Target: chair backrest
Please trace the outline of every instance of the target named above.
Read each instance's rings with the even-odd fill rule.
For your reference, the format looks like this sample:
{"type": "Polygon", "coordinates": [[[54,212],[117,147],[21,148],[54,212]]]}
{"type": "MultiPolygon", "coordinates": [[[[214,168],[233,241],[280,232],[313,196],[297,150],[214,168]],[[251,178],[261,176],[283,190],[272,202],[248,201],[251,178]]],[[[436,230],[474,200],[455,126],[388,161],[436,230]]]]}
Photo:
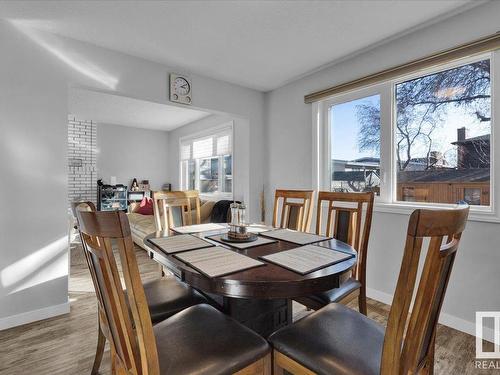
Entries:
{"type": "Polygon", "coordinates": [[[178,214],[181,226],[196,224],[200,224],[201,220],[201,213],[199,192],[194,190],[188,191],[175,191],[169,192],[161,191],[153,192],[153,200],[155,224],[157,231],[163,231],[178,226],[174,219],[174,211],[176,210],[178,214]],[[192,210],[195,210],[195,221],[193,224],[192,210]]]}
{"type": "Polygon", "coordinates": [[[119,367],[126,369],[129,374],[159,375],[159,366],[157,350],[148,306],[135,255],[128,219],[124,212],[90,212],[78,211],[77,215],[81,234],[90,263],[89,263],[101,309],[108,326],[107,336],[116,355],[119,367]],[[120,269],[125,282],[126,293],[123,289],[120,277],[120,269]],[[116,245],[117,255],[112,249],[116,245]],[[115,258],[120,258],[118,263],[115,258]]]}
{"type": "Polygon", "coordinates": [[[276,190],[275,193],[272,227],[287,228],[305,232],[309,231],[310,229],[312,214],[312,204],[314,192],[313,190],[276,190]],[[278,222],[278,216],[280,209],[281,204],[281,213],[279,223],[278,222]]]}
{"type": "Polygon", "coordinates": [[[320,191],[318,195],[316,225],[316,233],[334,237],[334,238],[349,244],[358,252],[358,261],[356,267],[353,271],[354,276],[360,281],[363,286],[366,286],[366,268],[368,245],[371,228],[373,210],[374,196],[373,192],[354,193],[330,192],[320,191]],[[327,218],[324,232],[322,234],[322,223],[324,206],[327,201],[327,218]]]}
{"type": "Polygon", "coordinates": [[[381,374],[385,375],[400,374],[416,374],[424,367],[432,367],[436,326],[444,298],[459,242],[467,220],[469,209],[468,205],[461,205],[454,209],[446,210],[415,210],[410,217],[402,263],[385,335],[382,358],[381,374]],[[412,313],[409,312],[413,297],[421,251],[425,239],[428,244],[427,253],[413,304],[412,313]]]}
{"type": "MultiPolygon", "coordinates": [[[[96,211],[96,208],[93,202],[89,201],[74,201],[76,202],[71,202],[71,210],[74,218],[78,221],[77,216],[77,212],[78,210],[91,211],[96,211]]],[[[77,229],[76,225],[74,229],[77,229]]]]}
{"type": "MultiPolygon", "coordinates": [[[[103,309],[102,298],[101,299],[97,281],[97,277],[93,266],[93,262],[91,257],[89,251],[86,250],[86,244],[82,234],[79,230],[79,233],[83,249],[84,254],[88,268],[90,272],[97,298],[99,307],[98,312],[99,313],[100,325],[103,333],[108,340],[111,341],[109,326],[103,309]]],[[[80,201],[76,202],[72,202],[71,205],[72,212],[77,222],[75,229],[79,229],[79,221],[77,212],[81,211],[90,212],[95,212],[96,210],[95,206],[92,202],[88,201],[80,201]]]]}
{"type": "Polygon", "coordinates": [[[109,326],[107,319],[104,313],[102,300],[100,292],[97,278],[91,255],[87,248],[87,246],[82,233],[80,230],[79,217],[78,212],[82,211],[87,212],[96,212],[95,206],[92,202],[88,201],[79,201],[77,202],[72,202],[71,205],[72,212],[76,220],[77,224],[74,228],[78,230],[82,245],[82,248],[91,277],[98,302],[99,307],[98,312],[101,328],[103,333],[110,343],[111,341],[109,326]]]}

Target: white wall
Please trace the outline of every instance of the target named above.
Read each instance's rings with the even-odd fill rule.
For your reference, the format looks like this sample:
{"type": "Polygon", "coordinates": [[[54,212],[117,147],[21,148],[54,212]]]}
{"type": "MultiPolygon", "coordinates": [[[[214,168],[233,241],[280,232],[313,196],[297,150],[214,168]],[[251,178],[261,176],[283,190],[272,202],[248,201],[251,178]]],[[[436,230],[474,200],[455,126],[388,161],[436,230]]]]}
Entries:
{"type": "MultiPolygon", "coordinates": [[[[2,135],[0,139],[0,169],[2,197],[10,196],[2,202],[2,213],[0,217],[0,329],[54,315],[68,310],[68,264],[66,235],[68,231],[67,202],[67,165],[66,151],[68,103],[68,88],[81,87],[161,103],[168,102],[168,73],[173,71],[166,66],[76,41],[43,33],[33,33],[1,19],[0,24],[0,44],[3,48],[0,63],[0,120],[2,135]]],[[[203,109],[227,112],[249,120],[250,165],[254,170],[250,188],[251,195],[257,197],[263,180],[261,169],[263,149],[260,141],[263,131],[263,93],[223,82],[191,74],[194,92],[193,105],[203,109]]],[[[253,215],[258,212],[258,198],[249,205],[253,215]]]]}
{"type": "Polygon", "coordinates": [[[251,159],[249,130],[249,121],[245,119],[224,115],[212,115],[205,118],[181,127],[169,132],[169,143],[168,147],[169,155],[169,162],[170,180],[172,183],[172,189],[180,189],[179,158],[179,144],[180,138],[193,135],[225,124],[232,120],[233,124],[233,195],[234,199],[247,202],[251,201],[254,205],[254,213],[253,220],[255,221],[259,213],[255,211],[258,195],[251,195],[250,174],[250,165],[251,159]]]}
{"type": "Polygon", "coordinates": [[[110,176],[116,176],[117,182],[130,187],[133,178],[137,178],[138,182],[144,179],[148,179],[152,190],[160,190],[163,184],[169,182],[168,165],[168,132],[109,124],[97,123],[97,162],[98,178],[102,178],[104,183],[110,184],[110,176]]]}
{"type": "Polygon", "coordinates": [[[68,285],[67,272],[67,180],[66,166],[67,134],[67,114],[65,109],[67,101],[66,82],[59,69],[48,55],[44,54],[22,35],[3,23],[0,23],[0,44],[3,48],[0,63],[0,164],[2,207],[0,218],[0,329],[19,323],[31,320],[30,311],[43,309],[34,315],[41,317],[69,311],[67,292],[68,285]]]}
{"type": "MultiPolygon", "coordinates": [[[[463,43],[500,31],[500,2],[491,2],[449,19],[340,62],[311,75],[266,94],[266,132],[268,159],[266,199],[268,207],[272,207],[271,199],[275,188],[310,188],[312,184],[312,108],[303,101],[304,95],[322,89],[357,78],[463,43]]],[[[443,310],[443,318],[451,325],[474,332],[475,310],[498,310],[500,305],[500,295],[497,290],[500,280],[498,269],[500,262],[500,253],[497,245],[500,240],[498,224],[469,222],[451,278],[443,310]]],[[[408,215],[375,213],[369,250],[367,283],[372,295],[388,302],[393,294],[400,265],[408,215]]]]}

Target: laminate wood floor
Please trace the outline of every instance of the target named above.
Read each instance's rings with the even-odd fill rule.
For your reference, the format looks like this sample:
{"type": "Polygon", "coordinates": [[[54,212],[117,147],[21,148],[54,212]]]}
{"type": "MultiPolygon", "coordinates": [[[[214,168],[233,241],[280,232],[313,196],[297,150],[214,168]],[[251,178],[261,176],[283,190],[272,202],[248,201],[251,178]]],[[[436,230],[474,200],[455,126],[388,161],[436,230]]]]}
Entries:
{"type": "MultiPolygon", "coordinates": [[[[0,375],[16,375],[37,373],[37,375],[78,374],[90,374],[95,351],[96,337],[96,301],[89,273],[79,243],[73,243],[71,247],[71,276],[69,286],[71,306],[70,314],[14,328],[0,332],[0,375]]],[[[475,342],[474,337],[445,326],[438,326],[435,374],[500,374],[500,370],[474,370],[475,342]]],[[[145,252],[137,248],[137,255],[143,282],[159,277],[159,266],[148,258],[145,252]]],[[[369,317],[385,325],[389,306],[373,300],[368,300],[369,317]]],[[[101,374],[110,374],[109,350],[107,347],[101,368],[101,374]]],[[[294,321],[308,314],[304,307],[294,303],[294,321]]]]}

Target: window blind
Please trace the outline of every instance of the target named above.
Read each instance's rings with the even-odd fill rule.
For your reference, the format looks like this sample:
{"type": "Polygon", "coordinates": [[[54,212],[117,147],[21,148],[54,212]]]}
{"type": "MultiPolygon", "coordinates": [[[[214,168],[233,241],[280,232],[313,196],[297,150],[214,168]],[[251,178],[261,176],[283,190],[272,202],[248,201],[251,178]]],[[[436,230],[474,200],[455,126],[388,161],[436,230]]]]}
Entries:
{"type": "Polygon", "coordinates": [[[204,139],[193,141],[192,146],[192,158],[195,159],[211,157],[211,156],[215,156],[213,150],[213,145],[214,141],[212,137],[204,139]]]}
{"type": "Polygon", "coordinates": [[[215,157],[232,154],[232,127],[228,127],[226,128],[214,130],[214,134],[197,137],[182,139],[180,146],[180,157],[181,161],[193,159],[199,159],[215,157]]]}
{"type": "Polygon", "coordinates": [[[180,152],[180,159],[183,160],[189,160],[191,157],[191,144],[183,144],[185,145],[181,145],[180,152]]]}
{"type": "Polygon", "coordinates": [[[223,135],[218,137],[217,138],[217,155],[220,156],[226,155],[232,153],[231,140],[229,135],[223,135]]]}

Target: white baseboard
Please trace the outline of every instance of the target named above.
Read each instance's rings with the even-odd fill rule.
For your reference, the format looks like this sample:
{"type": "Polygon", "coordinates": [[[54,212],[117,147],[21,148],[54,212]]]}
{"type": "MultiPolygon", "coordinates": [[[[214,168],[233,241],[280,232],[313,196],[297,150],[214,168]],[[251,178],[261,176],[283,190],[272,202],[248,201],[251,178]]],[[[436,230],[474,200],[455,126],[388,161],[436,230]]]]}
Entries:
{"type": "MultiPolygon", "coordinates": [[[[450,314],[445,313],[441,313],[439,319],[439,323],[460,331],[471,335],[475,337],[476,329],[475,322],[468,321],[450,314]]],[[[389,305],[392,304],[393,296],[387,293],[383,292],[373,289],[367,288],[367,297],[371,298],[378,301],[389,305]]],[[[494,338],[494,330],[485,326],[483,329],[483,338],[488,341],[493,342],[494,338]]]]}
{"type": "Polygon", "coordinates": [[[70,312],[70,302],[68,302],[61,304],[27,312],[3,318],[0,318],[0,331],[37,321],[46,319],[61,315],[66,314],[70,312]]]}
{"type": "Polygon", "coordinates": [[[367,297],[386,304],[391,306],[392,302],[393,296],[387,293],[376,290],[375,289],[367,288],[366,291],[367,297]]]}

